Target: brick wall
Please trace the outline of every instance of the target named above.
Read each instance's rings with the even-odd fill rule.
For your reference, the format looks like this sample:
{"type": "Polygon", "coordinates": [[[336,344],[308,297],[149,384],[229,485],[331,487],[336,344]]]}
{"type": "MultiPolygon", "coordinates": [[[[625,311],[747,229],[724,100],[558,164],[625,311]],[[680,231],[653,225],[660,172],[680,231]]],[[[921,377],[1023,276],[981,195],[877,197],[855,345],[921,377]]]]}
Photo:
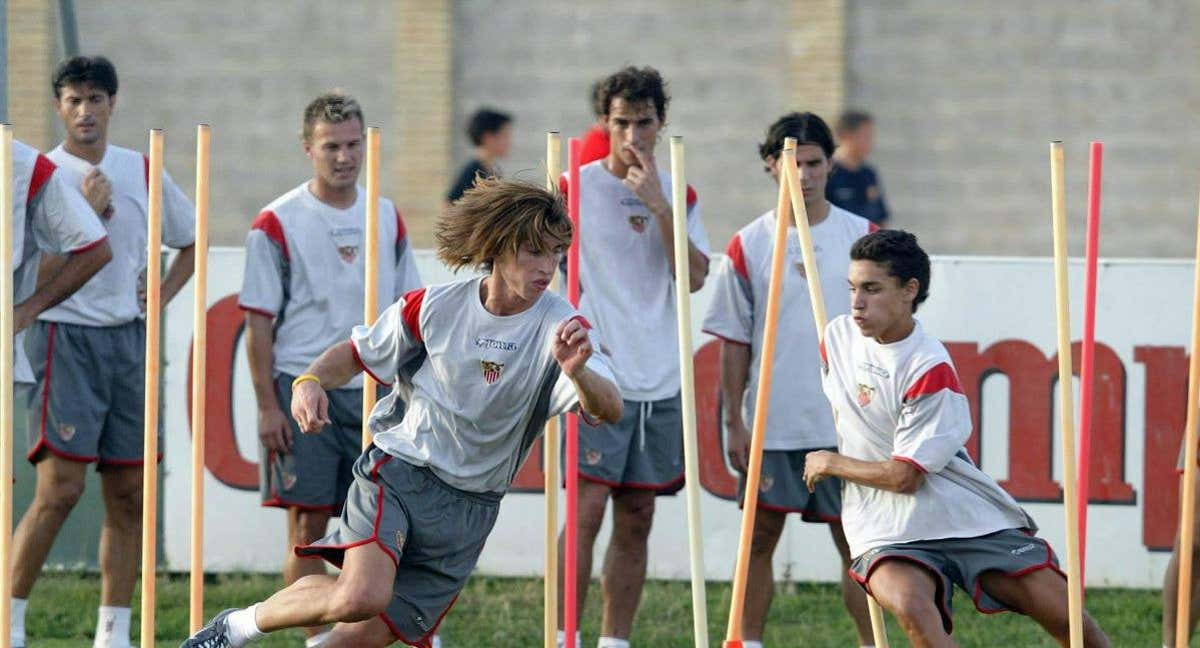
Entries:
{"type": "Polygon", "coordinates": [[[8,32],[7,72],[8,88],[8,122],[13,124],[15,137],[32,146],[46,149],[54,140],[51,129],[49,80],[52,69],[56,34],[53,28],[53,16],[49,0],[9,0],[7,4],[8,32]]]}

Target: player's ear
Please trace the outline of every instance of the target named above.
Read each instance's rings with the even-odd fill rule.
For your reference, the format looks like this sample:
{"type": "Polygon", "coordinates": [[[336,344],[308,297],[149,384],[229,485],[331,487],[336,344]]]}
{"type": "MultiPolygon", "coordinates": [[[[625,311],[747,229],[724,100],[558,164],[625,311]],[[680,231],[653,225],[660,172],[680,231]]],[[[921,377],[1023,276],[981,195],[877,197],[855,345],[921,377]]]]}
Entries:
{"type": "Polygon", "coordinates": [[[910,303],[914,302],[918,294],[920,287],[919,279],[911,278],[902,285],[902,290],[906,301],[910,303]]]}

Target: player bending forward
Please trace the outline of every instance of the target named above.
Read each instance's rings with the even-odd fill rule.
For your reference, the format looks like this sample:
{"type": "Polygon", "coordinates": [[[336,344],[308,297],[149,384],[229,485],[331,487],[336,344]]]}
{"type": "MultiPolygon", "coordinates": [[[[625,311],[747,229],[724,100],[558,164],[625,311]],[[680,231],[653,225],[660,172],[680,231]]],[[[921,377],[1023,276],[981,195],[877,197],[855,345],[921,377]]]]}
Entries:
{"type": "Polygon", "coordinates": [[[343,569],[339,576],[307,575],[265,601],[243,609],[225,611],[183,644],[183,648],[239,648],[272,631],[337,623],[322,648],[385,646],[397,640],[423,648],[464,585],[495,522],[501,497],[548,419],[578,404],[585,414],[610,424],[620,420],[623,402],[607,365],[594,353],[588,323],[560,297],[545,293],[573,230],[557,195],[517,181],[481,180],[447,211],[437,229],[438,256],[452,268],[480,267],[489,275],[413,291],[389,307],[372,327],[356,326],[349,341],[326,350],[293,385],[292,412],[304,433],[315,432],[327,423],[327,393],[363,370],[382,383],[397,382],[391,394],[378,403],[369,420],[375,443],[359,458],[337,529],[313,545],[297,547],[298,555],[322,557],[343,569]],[[402,419],[393,414],[397,397],[409,403],[402,419]]]}
{"type": "MultiPolygon", "coordinates": [[[[1031,617],[1064,647],[1070,644],[1066,582],[1048,542],[1035,536],[1035,521],[994,481],[974,465],[963,446],[971,432],[970,411],[947,352],[939,341],[925,333],[912,315],[928,295],[930,262],[912,234],[896,230],[871,233],[852,245],[849,277],[852,311],[829,322],[822,351],[825,370],[823,386],[835,412],[839,452],[818,451],[808,454],[804,476],[811,490],[824,478],[837,477],[844,481],[842,520],[854,561],[850,570],[857,581],[897,618],[915,647],[953,647],[951,609],[952,584],[965,589],[981,612],[1015,611],[1031,617]]],[[[1096,622],[1084,615],[1085,646],[1102,648],[1110,644],[1096,622]]]]}

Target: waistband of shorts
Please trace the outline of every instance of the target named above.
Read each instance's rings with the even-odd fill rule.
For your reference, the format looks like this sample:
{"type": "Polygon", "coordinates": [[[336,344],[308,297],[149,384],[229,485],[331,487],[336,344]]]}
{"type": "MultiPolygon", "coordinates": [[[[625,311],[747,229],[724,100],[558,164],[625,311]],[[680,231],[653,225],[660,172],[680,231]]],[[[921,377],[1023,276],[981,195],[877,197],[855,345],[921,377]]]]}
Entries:
{"type": "Polygon", "coordinates": [[[34,321],[37,326],[46,327],[52,326],[61,329],[84,331],[119,331],[131,328],[141,330],[145,328],[145,319],[137,318],[124,323],[108,325],[92,325],[41,319],[40,318],[34,321]]]}
{"type": "Polygon", "coordinates": [[[505,493],[492,491],[478,492],[468,491],[452,486],[439,477],[431,468],[414,464],[403,458],[391,454],[372,443],[371,450],[390,456],[395,461],[401,463],[410,470],[425,475],[435,486],[464,499],[472,500],[487,506],[498,506],[505,493]]]}

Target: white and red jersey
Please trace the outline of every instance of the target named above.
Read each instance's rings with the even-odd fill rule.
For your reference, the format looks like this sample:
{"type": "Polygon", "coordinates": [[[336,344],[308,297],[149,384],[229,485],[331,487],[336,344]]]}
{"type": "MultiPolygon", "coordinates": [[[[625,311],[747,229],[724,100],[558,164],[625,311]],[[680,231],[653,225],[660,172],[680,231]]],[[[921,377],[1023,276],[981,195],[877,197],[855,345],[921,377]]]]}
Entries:
{"type": "Polygon", "coordinates": [[[834,407],[840,454],[863,461],[878,462],[894,459],[910,463],[923,473],[923,482],[914,494],[903,494],[843,481],[842,521],[853,557],[883,545],[923,540],[975,537],[1010,528],[1037,529],[1031,517],[991,478],[974,465],[964,447],[972,428],[969,406],[947,351],[939,341],[926,335],[918,322],[908,338],[885,345],[863,335],[851,318],[843,314],[828,324],[823,350],[827,361],[823,389],[834,407]]]}
{"type": "MultiPolygon", "coordinates": [[[[353,327],[363,322],[365,291],[365,245],[366,191],[359,187],[355,204],[343,210],[324,203],[310,192],[307,181],[270,203],[254,221],[246,243],[246,257],[243,286],[239,296],[240,308],[275,318],[273,353],[273,372],[300,375],[325,350],[347,339],[353,327]]],[[[378,240],[379,244],[378,304],[385,306],[421,284],[401,214],[389,199],[379,198],[378,240]]],[[[358,376],[344,388],[361,388],[362,379],[358,376]]]]}
{"type": "MultiPolygon", "coordinates": [[[[580,260],[581,312],[597,327],[605,353],[609,355],[624,399],[651,402],[672,397],[680,391],[674,274],[656,219],[637,196],[604,166],[604,159],[580,167],[580,260]]],[[[701,253],[709,255],[709,242],[701,220],[697,194],[688,186],[688,237],[701,253]]],[[[671,181],[669,174],[660,169],[659,178],[669,204],[671,181]]],[[[559,186],[564,194],[570,190],[565,174],[559,186]]]]}
{"type": "MultiPolygon", "coordinates": [[[[84,251],[105,241],[106,233],[98,218],[81,193],[62,180],[63,172],[51,160],[34,149],[18,141],[13,141],[13,224],[14,304],[22,302],[35,293],[41,251],[58,256],[84,251]]],[[[34,379],[31,366],[23,350],[24,331],[15,340],[14,367],[14,381],[21,383],[32,383],[34,379]]]]}
{"type": "MultiPolygon", "coordinates": [[[[481,300],[482,277],[410,291],[385,311],[373,327],[356,326],[351,337],[356,359],[373,378],[386,384],[396,383],[392,392],[377,404],[368,421],[377,447],[414,465],[429,467],[441,480],[458,489],[474,492],[505,492],[548,419],[575,406],[578,399],[573,383],[562,373],[552,354],[553,335],[560,323],[580,316],[564,299],[545,292],[532,307],[516,315],[498,316],[486,311],[481,300]],[[397,397],[407,403],[402,415],[397,415],[397,397]]],[[[612,381],[612,373],[600,353],[593,353],[586,367],[612,381]]]]}
{"type": "MultiPolygon", "coordinates": [[[[822,392],[818,342],[797,231],[793,225],[789,230],[778,324],[778,336],[772,365],[772,391],[770,396],[764,449],[778,451],[831,447],[837,444],[829,403],[822,392]]],[[[775,217],[772,209],[736,232],[714,274],[715,290],[702,330],[721,339],[751,346],[751,362],[748,382],[741,404],[742,418],[748,430],[753,426],[774,245],[775,217]]],[[[855,241],[878,228],[865,219],[832,205],[826,218],[810,229],[827,312],[830,317],[850,312],[847,282],[850,250],[855,241]]]]}
{"type": "MultiPolygon", "coordinates": [[[[116,326],[130,322],[142,316],[138,293],[140,277],[147,265],[148,159],[137,151],[108,145],[101,163],[95,165],[108,179],[112,187],[111,210],[102,215],[100,221],[107,232],[113,258],[74,294],[39,316],[40,320],[90,326],[116,326]]],[[[194,206],[164,170],[162,188],[162,244],[177,249],[192,245],[194,241],[194,206]]],[[[57,165],[64,182],[77,191],[81,190],[85,175],[93,169],[92,164],[69,153],[60,145],[47,155],[57,165]]]]}

